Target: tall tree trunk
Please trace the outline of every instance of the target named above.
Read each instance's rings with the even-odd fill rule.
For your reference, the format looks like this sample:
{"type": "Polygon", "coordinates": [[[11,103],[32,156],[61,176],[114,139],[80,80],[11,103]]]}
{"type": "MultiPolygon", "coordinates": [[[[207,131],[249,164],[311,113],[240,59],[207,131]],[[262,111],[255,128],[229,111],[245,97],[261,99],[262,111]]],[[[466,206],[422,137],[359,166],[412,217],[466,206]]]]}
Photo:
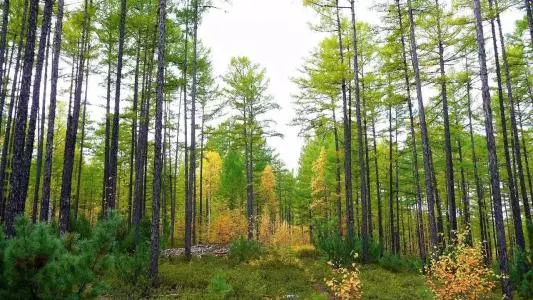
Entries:
{"type": "Polygon", "coordinates": [[[130,162],[130,166],[128,198],[128,225],[130,226],[132,223],[133,197],[134,177],[134,169],[136,148],[137,136],[138,107],[138,100],[139,78],[140,52],[141,46],[139,41],[137,47],[136,59],[134,75],[134,84],[133,107],[133,112],[131,132],[131,141],[130,162]]]}
{"type": "Polygon", "coordinates": [[[88,0],[85,0],[85,10],[84,15],[82,40],[83,38],[79,67],[76,84],[72,114],[73,115],[69,115],[67,129],[64,154],[60,203],[60,212],[59,229],[61,233],[65,233],[68,229],[70,217],[70,197],[72,182],[72,175],[74,159],[74,153],[76,144],[77,132],[80,112],[81,100],[82,86],[84,74],[83,72],[85,63],[86,47],[88,42],[89,28],[89,13],[88,0]]]}
{"type": "MultiPolygon", "coordinates": [[[[526,219],[528,231],[531,231],[532,220],[524,174],[518,129],[516,117],[516,111],[515,102],[512,91],[511,77],[509,67],[505,43],[505,39],[502,31],[502,27],[498,4],[498,0],[495,0],[496,16],[496,20],[498,24],[500,45],[501,45],[503,66],[504,70],[506,84],[507,96],[510,107],[510,115],[512,139],[512,144],[516,160],[515,161],[517,165],[518,175],[518,180],[520,183],[520,191],[526,219]]],[[[528,21],[532,21],[531,17],[528,21]]],[[[489,1],[490,4],[493,1],[489,1]]],[[[530,26],[533,26],[531,23],[530,26]]]]}
{"type": "Polygon", "coordinates": [[[40,126],[39,130],[40,134],[39,135],[37,155],[36,165],[35,180],[33,198],[32,221],[36,224],[38,207],[40,185],[41,181],[42,164],[44,141],[44,134],[46,115],[46,102],[48,82],[48,71],[49,53],[50,35],[48,35],[47,40],[45,59],[45,69],[44,82],[43,99],[41,109],[40,126]]]}
{"type": "MultiPolygon", "coordinates": [[[[352,182],[351,151],[352,147],[351,138],[351,120],[348,106],[347,89],[347,84],[345,76],[343,75],[341,85],[343,106],[344,148],[344,161],[345,183],[346,218],[347,236],[349,241],[353,241],[355,237],[354,234],[354,219],[352,193],[352,182]]],[[[339,46],[340,62],[343,66],[345,62],[344,57],[344,52],[341,25],[339,0],[336,0],[336,11],[337,31],[339,46]]]]}
{"type": "Polygon", "coordinates": [[[382,210],[381,188],[380,183],[379,172],[378,161],[377,142],[377,138],[375,126],[375,121],[373,118],[372,123],[373,142],[374,162],[375,169],[376,185],[377,203],[378,207],[378,237],[380,245],[383,245],[384,241],[383,223],[382,210]]]}
{"type": "Polygon", "coordinates": [[[389,102],[389,171],[389,215],[389,225],[391,248],[391,252],[397,255],[395,245],[394,211],[393,207],[394,191],[393,164],[393,139],[392,116],[392,106],[389,102]]]}
{"type": "MultiPolygon", "coordinates": [[[[0,93],[4,93],[3,92],[5,88],[4,83],[5,85],[4,78],[4,67],[5,51],[7,47],[7,32],[9,19],[10,1],[8,0],[4,0],[3,7],[3,13],[1,29],[0,34],[0,93]]],[[[3,116],[3,112],[5,97],[0,97],[0,129],[2,122],[3,116]]],[[[6,77],[6,81],[9,79],[6,77]]]]}
{"type": "MultiPolygon", "coordinates": [[[[27,19],[29,4],[29,0],[25,0],[22,20],[24,20],[20,29],[19,38],[17,48],[17,52],[14,77],[10,94],[10,101],[7,125],[4,137],[5,142],[3,144],[2,156],[0,166],[0,215],[5,223],[6,215],[6,209],[7,207],[9,186],[5,184],[9,182],[6,177],[6,169],[8,164],[10,148],[11,129],[14,124],[12,124],[12,120],[13,116],[16,103],[15,95],[19,81],[19,75],[23,46],[24,37],[26,32],[27,19]]],[[[6,87],[1,92],[2,101],[4,101],[7,91],[6,87]]]]}
{"type": "Polygon", "coordinates": [[[166,25],[166,0],[159,0],[158,45],[157,77],[156,98],[155,134],[154,165],[153,189],[152,210],[151,245],[151,255],[150,272],[153,284],[158,284],[158,269],[159,247],[159,205],[161,189],[161,175],[162,171],[161,158],[162,120],[163,109],[165,62],[165,47],[166,25]]]}
{"type": "MultiPolygon", "coordinates": [[[[333,124],[333,128],[335,147],[335,170],[336,186],[335,190],[336,194],[336,199],[337,221],[337,229],[340,237],[342,234],[342,210],[341,187],[341,169],[340,154],[339,137],[336,116],[335,109],[333,107],[332,111],[333,124]]],[[[334,99],[332,97],[332,108],[333,106],[334,99]]]]}
{"type": "Polygon", "coordinates": [[[87,65],[85,77],[85,91],[82,117],[81,128],[81,136],[80,145],[78,167],[77,172],[77,182],[75,202],[74,209],[74,220],[78,220],[78,215],[80,200],[80,196],[81,182],[83,163],[83,155],[85,139],[86,132],[85,130],[87,107],[88,86],[89,70],[89,61],[87,58],[87,65]]]}
{"type": "Polygon", "coordinates": [[[110,172],[107,179],[106,192],[106,206],[105,213],[107,214],[116,208],[116,195],[117,173],[117,165],[119,130],[120,100],[123,62],[123,58],[125,35],[125,25],[127,5],[126,0],[121,0],[121,7],[119,29],[118,51],[117,58],[117,69],[115,87],[115,99],[113,121],[109,159],[110,172]]]}
{"type": "Polygon", "coordinates": [[[466,241],[468,245],[472,246],[473,244],[471,223],[470,222],[470,207],[467,188],[467,184],[465,175],[465,171],[463,167],[463,157],[461,137],[459,136],[457,139],[458,152],[459,158],[460,168],[461,190],[462,199],[463,205],[463,222],[464,230],[466,230],[466,241]]]}
{"type": "Polygon", "coordinates": [[[9,205],[5,220],[6,232],[8,236],[12,236],[14,233],[13,221],[19,215],[23,214],[25,205],[25,191],[23,191],[25,187],[25,171],[24,167],[25,165],[24,158],[25,136],[27,125],[28,104],[29,100],[34,59],[37,21],[38,13],[38,0],[31,0],[29,5],[28,24],[28,29],[26,39],[26,44],[24,54],[24,60],[20,93],[18,101],[18,107],[15,121],[14,132],[14,139],[13,158],[11,182],[11,192],[9,205]]]}
{"type": "Polygon", "coordinates": [[[188,190],[186,206],[186,212],[185,225],[186,229],[185,236],[185,255],[188,260],[191,254],[193,212],[195,185],[196,161],[196,125],[195,121],[197,90],[197,71],[198,67],[197,54],[197,44],[198,22],[199,5],[197,0],[193,0],[193,51],[192,74],[191,107],[191,117],[190,148],[190,154],[188,182],[188,190]]]}
{"type": "Polygon", "coordinates": [[[415,26],[412,7],[411,0],[407,0],[410,24],[410,38],[412,62],[415,77],[418,105],[419,118],[421,133],[424,163],[426,190],[426,194],[428,205],[429,226],[430,232],[430,249],[434,249],[438,244],[437,227],[436,229],[434,210],[435,212],[434,186],[432,176],[432,157],[430,144],[426,121],[425,111],[424,107],[420,74],[417,50],[415,31],[415,26]]]}
{"type": "Polygon", "coordinates": [[[502,211],[502,206],[497,154],[492,118],[492,112],[487,70],[486,61],[485,44],[481,12],[480,0],[473,0],[474,8],[474,12],[476,19],[476,32],[482,89],[483,106],[485,118],[485,125],[487,144],[487,148],[489,156],[489,172],[492,190],[492,194],[494,210],[494,219],[497,230],[497,244],[499,259],[499,264],[502,281],[502,288],[504,299],[512,299],[511,292],[511,285],[508,276],[508,263],[506,241],[502,211]]]}
{"type": "MultiPolygon", "coordinates": [[[[410,135],[412,142],[413,176],[414,174],[417,205],[417,231],[419,255],[424,261],[426,258],[425,237],[424,232],[422,208],[422,194],[420,184],[418,157],[417,145],[416,138],[412,100],[411,99],[411,87],[409,75],[409,71],[407,62],[406,47],[404,32],[402,12],[399,1],[396,1],[396,7],[398,15],[399,25],[401,34],[402,54],[402,60],[404,73],[404,77],[407,95],[407,102],[409,111],[410,127],[410,135]]],[[[434,217],[430,222],[436,223],[434,217]]],[[[377,167],[377,161],[376,163],[376,169],[377,167]]]]}
{"type": "Polygon", "coordinates": [[[441,10],[438,0],[435,0],[435,4],[437,11],[436,21],[437,23],[437,31],[440,75],[441,97],[443,108],[444,130],[445,150],[446,180],[449,221],[451,232],[450,240],[455,240],[455,235],[457,232],[457,224],[454,179],[454,174],[451,141],[449,114],[447,90],[447,81],[445,69],[444,54],[444,47],[442,39],[441,18],[441,10]]]}
{"type": "Polygon", "coordinates": [[[40,215],[40,220],[48,222],[50,221],[49,210],[50,212],[50,194],[53,152],[54,134],[55,120],[57,97],[57,83],[59,75],[59,64],[61,48],[63,21],[64,0],[58,0],[56,20],[53,44],[53,49],[51,75],[51,81],[50,102],[48,112],[48,125],[47,132],[46,149],[44,167],[43,184],[42,201],[40,215]]]}
{"type": "Polygon", "coordinates": [[[351,0],[352,34],[353,49],[354,57],[353,61],[354,73],[354,80],[356,104],[356,117],[357,131],[358,149],[359,161],[360,183],[361,192],[362,214],[362,225],[361,229],[362,233],[362,263],[368,263],[369,258],[368,247],[369,230],[370,228],[369,214],[370,214],[368,201],[366,176],[367,176],[363,143],[363,128],[362,124],[361,101],[360,93],[359,70],[358,48],[357,41],[357,36],[355,14],[355,1],[351,0]]]}
{"type": "MultiPolygon", "coordinates": [[[[504,102],[504,97],[502,84],[502,80],[498,50],[496,29],[493,17],[490,21],[493,45],[494,51],[496,72],[498,88],[498,96],[501,122],[502,134],[507,174],[511,205],[513,217],[515,235],[518,247],[523,250],[525,249],[525,241],[522,226],[520,207],[518,197],[518,192],[516,188],[516,183],[512,166],[511,156],[509,152],[508,131],[507,127],[506,110],[504,102]]],[[[491,10],[493,7],[493,1],[489,0],[489,6],[491,10]]]]}

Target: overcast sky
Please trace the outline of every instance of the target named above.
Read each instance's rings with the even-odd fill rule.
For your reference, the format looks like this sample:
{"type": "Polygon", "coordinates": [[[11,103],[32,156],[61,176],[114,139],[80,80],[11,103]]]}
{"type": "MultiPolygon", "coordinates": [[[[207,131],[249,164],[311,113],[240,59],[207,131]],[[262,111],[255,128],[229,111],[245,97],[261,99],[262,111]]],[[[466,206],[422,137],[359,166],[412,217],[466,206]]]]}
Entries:
{"type": "Polygon", "coordinates": [[[270,138],[267,142],[277,150],[289,169],[296,169],[300,151],[304,141],[298,137],[299,128],[291,128],[288,124],[295,115],[291,103],[291,95],[296,93],[296,86],[289,80],[298,74],[297,70],[302,64],[303,60],[318,43],[320,35],[311,31],[308,24],[316,17],[312,10],[303,7],[301,0],[232,0],[230,4],[222,5],[220,9],[211,9],[203,18],[199,33],[199,37],[207,47],[212,48],[211,56],[215,75],[219,76],[227,70],[231,57],[236,56],[247,56],[254,62],[260,64],[267,69],[267,74],[270,79],[270,93],[278,104],[282,107],[281,111],[273,112],[270,117],[277,121],[276,130],[283,134],[284,138],[270,138]]]}

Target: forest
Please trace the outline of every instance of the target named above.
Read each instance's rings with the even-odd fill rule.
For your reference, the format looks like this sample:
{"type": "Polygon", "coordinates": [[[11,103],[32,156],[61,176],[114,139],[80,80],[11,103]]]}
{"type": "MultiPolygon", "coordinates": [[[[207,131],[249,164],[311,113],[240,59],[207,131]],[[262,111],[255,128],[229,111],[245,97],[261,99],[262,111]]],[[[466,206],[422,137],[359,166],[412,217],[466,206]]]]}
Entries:
{"type": "MultiPolygon", "coordinates": [[[[214,70],[216,49],[204,42],[201,28],[215,10],[233,10],[231,0],[1,0],[0,54],[0,299],[533,299],[533,73],[533,0],[302,0],[288,1],[312,17],[307,29],[320,37],[310,52],[301,54],[298,70],[292,74],[269,73],[269,64],[250,56],[235,55],[226,58],[229,63],[222,74],[214,70]],[[303,144],[292,165],[270,141],[280,139],[282,147],[295,147],[282,125],[296,129],[303,144]],[[279,78],[297,89],[288,100],[273,95],[271,78],[279,78]],[[278,114],[290,114],[290,125],[275,122],[278,114]]],[[[276,42],[274,28],[268,50],[286,51],[292,46],[276,42]]],[[[269,0],[247,0],[258,5],[269,0]]]]}

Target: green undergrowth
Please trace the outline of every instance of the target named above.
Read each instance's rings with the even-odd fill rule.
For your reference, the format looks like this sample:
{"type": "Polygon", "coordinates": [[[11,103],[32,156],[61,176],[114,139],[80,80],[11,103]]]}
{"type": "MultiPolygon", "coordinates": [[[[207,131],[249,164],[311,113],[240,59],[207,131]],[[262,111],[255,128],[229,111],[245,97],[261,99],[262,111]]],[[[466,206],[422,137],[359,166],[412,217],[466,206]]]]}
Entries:
{"type": "MultiPolygon", "coordinates": [[[[164,299],[174,298],[187,299],[331,299],[324,282],[324,278],[330,276],[330,267],[324,259],[314,250],[307,247],[301,247],[296,249],[266,249],[261,252],[261,256],[245,262],[239,262],[223,257],[196,257],[188,261],[182,258],[176,258],[163,261],[160,266],[160,288],[157,293],[159,298],[164,299]]],[[[421,274],[407,271],[391,272],[378,265],[359,266],[363,292],[363,299],[432,299],[432,295],[427,287],[421,274]]]]}

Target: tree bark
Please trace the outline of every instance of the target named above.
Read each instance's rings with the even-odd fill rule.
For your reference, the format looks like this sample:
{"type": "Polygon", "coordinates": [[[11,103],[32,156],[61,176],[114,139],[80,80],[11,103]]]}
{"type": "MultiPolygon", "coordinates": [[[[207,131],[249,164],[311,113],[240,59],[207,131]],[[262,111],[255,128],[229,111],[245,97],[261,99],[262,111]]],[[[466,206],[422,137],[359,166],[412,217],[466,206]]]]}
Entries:
{"type": "Polygon", "coordinates": [[[85,7],[82,39],[83,39],[79,65],[77,75],[72,115],[69,115],[67,129],[64,154],[60,203],[60,212],[59,229],[62,234],[69,230],[70,210],[70,197],[72,182],[72,175],[74,159],[74,154],[76,143],[78,126],[80,111],[82,87],[84,74],[83,72],[85,64],[86,47],[88,42],[89,26],[88,0],[85,0],[85,7]]]}
{"type": "Polygon", "coordinates": [[[40,215],[40,220],[43,221],[49,222],[51,217],[49,214],[50,208],[50,190],[51,184],[52,162],[53,154],[54,132],[57,97],[57,83],[59,75],[59,64],[62,38],[63,18],[64,0],[58,0],[56,20],[53,44],[53,49],[51,75],[51,81],[50,102],[48,112],[48,125],[47,132],[46,149],[44,167],[43,184],[42,201],[40,215]]]}
{"type": "Polygon", "coordinates": [[[502,281],[502,290],[504,299],[512,299],[511,290],[511,284],[508,277],[508,265],[506,241],[502,211],[502,206],[497,154],[492,118],[492,112],[487,70],[486,61],[485,44],[481,12],[480,0],[473,0],[474,8],[474,12],[476,20],[476,35],[478,47],[478,53],[480,68],[480,73],[482,88],[483,109],[484,109],[487,146],[489,157],[489,172],[492,190],[494,211],[494,219],[497,230],[497,244],[499,259],[499,265],[502,281]]]}
{"type": "Polygon", "coordinates": [[[166,0],[159,0],[158,45],[157,77],[156,98],[155,134],[154,165],[153,191],[152,208],[151,246],[151,255],[150,272],[152,281],[156,286],[158,283],[158,269],[159,247],[159,205],[161,189],[161,175],[162,171],[161,158],[162,120],[164,91],[165,57],[166,16],[166,0]]]}
{"type": "Polygon", "coordinates": [[[432,156],[429,138],[426,121],[423,99],[417,50],[415,31],[415,26],[412,7],[411,0],[407,0],[410,24],[410,38],[412,62],[415,77],[418,105],[419,118],[421,133],[424,163],[426,190],[426,194],[428,206],[429,225],[430,233],[430,249],[434,249],[438,244],[437,227],[436,229],[434,210],[435,212],[434,186],[432,176],[432,156]]]}
{"type": "Polygon", "coordinates": [[[34,59],[38,10],[38,0],[30,0],[29,4],[28,25],[24,55],[24,61],[22,73],[21,89],[18,101],[18,107],[15,121],[14,132],[13,159],[11,181],[11,194],[8,209],[5,220],[6,232],[7,236],[13,236],[14,232],[14,221],[17,216],[23,214],[25,205],[25,164],[24,159],[25,135],[27,126],[28,104],[29,100],[34,59]]]}

